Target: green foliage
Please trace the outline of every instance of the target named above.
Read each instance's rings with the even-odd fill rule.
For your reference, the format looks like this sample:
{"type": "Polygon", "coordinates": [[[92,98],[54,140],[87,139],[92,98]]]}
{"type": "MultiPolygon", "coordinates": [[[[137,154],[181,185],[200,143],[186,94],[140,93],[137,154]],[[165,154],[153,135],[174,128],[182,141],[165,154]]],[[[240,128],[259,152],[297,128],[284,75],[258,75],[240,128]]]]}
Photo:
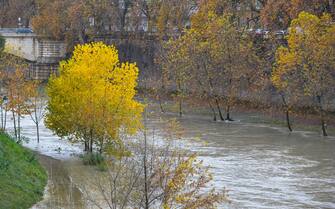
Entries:
{"type": "Polygon", "coordinates": [[[97,165],[102,164],[105,160],[103,156],[99,153],[88,153],[84,155],[83,156],[83,161],[84,165],[97,165]]]}
{"type": "Polygon", "coordinates": [[[30,208],[32,205],[41,200],[47,180],[47,174],[36,159],[35,154],[16,143],[8,136],[0,133],[0,186],[1,190],[0,201],[0,208],[19,209],[30,208]]]}
{"type": "Polygon", "coordinates": [[[107,170],[107,166],[106,161],[103,155],[99,153],[88,153],[82,156],[83,164],[85,165],[96,166],[96,168],[100,171],[105,171],[107,170]]]}

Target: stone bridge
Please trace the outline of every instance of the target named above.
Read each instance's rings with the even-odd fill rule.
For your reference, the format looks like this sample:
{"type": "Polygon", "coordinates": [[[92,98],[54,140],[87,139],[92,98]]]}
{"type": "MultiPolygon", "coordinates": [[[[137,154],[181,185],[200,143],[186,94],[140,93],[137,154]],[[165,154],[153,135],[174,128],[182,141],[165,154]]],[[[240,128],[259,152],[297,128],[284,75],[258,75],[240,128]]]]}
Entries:
{"type": "Polygon", "coordinates": [[[56,41],[43,37],[37,36],[31,29],[27,28],[0,28],[0,35],[4,37],[6,41],[6,46],[7,52],[14,55],[22,58],[26,60],[29,64],[28,77],[34,79],[45,80],[49,78],[50,74],[57,70],[59,61],[65,58],[66,51],[66,47],[64,42],[56,41]]]}

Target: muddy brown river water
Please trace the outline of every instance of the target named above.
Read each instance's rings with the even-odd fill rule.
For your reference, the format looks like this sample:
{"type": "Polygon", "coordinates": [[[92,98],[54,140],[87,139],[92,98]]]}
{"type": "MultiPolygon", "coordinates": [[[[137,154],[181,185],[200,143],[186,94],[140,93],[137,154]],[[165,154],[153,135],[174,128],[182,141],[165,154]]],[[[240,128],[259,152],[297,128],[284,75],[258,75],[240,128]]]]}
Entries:
{"type": "MultiPolygon", "coordinates": [[[[236,121],[231,123],[219,122],[211,122],[208,117],[193,115],[187,115],[180,120],[185,130],[185,139],[180,146],[186,150],[198,152],[199,156],[210,169],[214,176],[214,187],[221,189],[225,188],[229,190],[229,197],[233,203],[221,205],[220,208],[285,208],[289,209],[312,208],[335,208],[335,137],[323,137],[318,133],[303,131],[297,131],[289,134],[286,129],[282,127],[253,123],[251,119],[253,115],[235,115],[236,121]]],[[[46,156],[41,156],[41,161],[48,169],[50,178],[49,183],[49,191],[47,191],[45,200],[38,204],[38,208],[91,208],[82,198],[81,192],[74,182],[82,182],[81,175],[93,175],[82,166],[76,155],[81,153],[82,148],[78,145],[73,145],[52,135],[51,131],[41,126],[41,144],[36,144],[35,139],[35,130],[32,122],[27,117],[23,122],[23,134],[32,140],[24,145],[46,156]]],[[[149,119],[148,126],[159,131],[162,127],[161,119],[153,117],[149,119]]],[[[174,117],[174,115],[169,115],[165,117],[174,117]]]]}

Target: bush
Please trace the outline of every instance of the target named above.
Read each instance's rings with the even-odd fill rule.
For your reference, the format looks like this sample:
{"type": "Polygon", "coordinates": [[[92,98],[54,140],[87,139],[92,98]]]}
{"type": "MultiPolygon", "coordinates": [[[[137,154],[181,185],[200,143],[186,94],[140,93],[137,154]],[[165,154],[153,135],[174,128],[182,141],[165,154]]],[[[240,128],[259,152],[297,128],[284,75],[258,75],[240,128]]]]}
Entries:
{"type": "Polygon", "coordinates": [[[103,164],[105,160],[103,156],[99,153],[90,153],[86,154],[82,156],[84,165],[92,165],[97,166],[103,164]]]}

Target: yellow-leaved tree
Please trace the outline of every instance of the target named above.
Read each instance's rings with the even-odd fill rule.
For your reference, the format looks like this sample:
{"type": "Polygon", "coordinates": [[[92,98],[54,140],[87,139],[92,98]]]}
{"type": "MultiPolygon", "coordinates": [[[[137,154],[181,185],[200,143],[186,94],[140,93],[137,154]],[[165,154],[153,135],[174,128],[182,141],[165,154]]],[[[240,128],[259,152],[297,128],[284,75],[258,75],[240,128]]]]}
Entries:
{"type": "Polygon", "coordinates": [[[46,125],[60,137],[66,137],[75,142],[84,142],[86,151],[92,152],[94,145],[98,148],[99,152],[107,152],[110,154],[119,154],[116,150],[122,150],[122,143],[119,137],[121,133],[134,134],[141,126],[141,114],[143,110],[143,105],[133,99],[136,93],[135,87],[137,86],[138,69],[136,64],[124,63],[119,62],[117,49],[113,46],[108,46],[100,42],[76,46],[72,58],[61,63],[60,68],[59,76],[52,76],[47,87],[47,93],[49,97],[46,116],[46,125]]]}
{"type": "Polygon", "coordinates": [[[280,47],[277,51],[276,66],[272,76],[272,82],[280,91],[284,92],[291,97],[296,95],[307,97],[313,102],[313,106],[320,116],[320,120],[322,128],[323,135],[327,137],[326,124],[326,113],[330,106],[335,95],[335,26],[329,14],[325,14],[320,18],[314,15],[305,12],[301,12],[298,17],[292,21],[288,38],[288,47],[280,47]]]}
{"type": "Polygon", "coordinates": [[[259,86],[259,82],[263,76],[263,72],[261,69],[262,61],[255,52],[255,48],[249,36],[239,29],[234,21],[232,15],[223,13],[220,9],[221,2],[217,0],[208,0],[201,3],[199,7],[199,11],[192,16],[191,21],[191,29],[185,30],[181,37],[170,40],[167,45],[167,54],[163,68],[167,73],[168,77],[176,90],[181,108],[181,99],[186,97],[190,100],[199,98],[207,102],[213,114],[213,119],[216,120],[216,108],[218,112],[221,120],[232,121],[231,110],[238,100],[248,96],[252,90],[259,86]],[[226,118],[224,118],[220,105],[222,100],[226,107],[226,118]]]}

